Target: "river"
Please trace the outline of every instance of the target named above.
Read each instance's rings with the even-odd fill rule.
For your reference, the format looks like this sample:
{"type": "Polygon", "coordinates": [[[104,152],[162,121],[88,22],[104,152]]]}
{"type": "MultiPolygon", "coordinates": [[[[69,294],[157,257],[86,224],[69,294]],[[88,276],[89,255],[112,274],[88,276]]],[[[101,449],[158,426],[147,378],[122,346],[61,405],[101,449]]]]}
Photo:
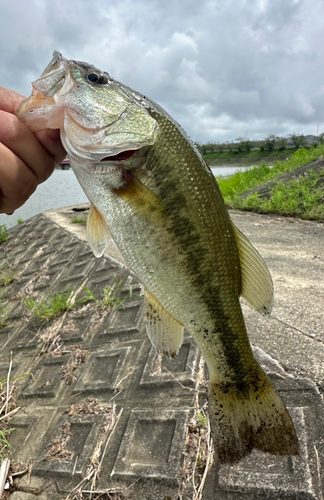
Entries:
{"type": "MultiPolygon", "coordinates": [[[[14,214],[10,216],[4,214],[0,214],[0,225],[4,224],[9,228],[14,226],[18,223],[18,219],[25,220],[47,210],[65,207],[66,206],[75,205],[87,202],[87,198],[79,184],[72,170],[55,170],[52,176],[44,183],[38,186],[36,191],[23,206],[16,210],[14,214]]],[[[239,170],[242,171],[250,167],[234,166],[221,166],[219,167],[212,167],[212,171],[216,177],[221,176],[229,176],[239,170]]]]}

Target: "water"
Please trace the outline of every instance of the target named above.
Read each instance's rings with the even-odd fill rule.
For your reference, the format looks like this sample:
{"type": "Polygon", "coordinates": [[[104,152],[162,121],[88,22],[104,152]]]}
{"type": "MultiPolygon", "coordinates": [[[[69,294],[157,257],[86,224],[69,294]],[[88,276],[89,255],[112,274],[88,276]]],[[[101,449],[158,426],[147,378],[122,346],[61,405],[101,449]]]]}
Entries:
{"type": "Polygon", "coordinates": [[[237,166],[219,166],[211,167],[211,169],[213,173],[216,177],[227,177],[233,175],[237,172],[243,172],[253,167],[249,166],[241,166],[235,165],[237,166]]]}
{"type": "MultiPolygon", "coordinates": [[[[21,219],[24,221],[34,216],[47,210],[61,208],[67,206],[80,204],[88,201],[72,170],[55,170],[52,176],[44,183],[38,186],[37,190],[23,206],[16,210],[14,214],[10,216],[4,214],[0,214],[0,225],[4,224],[9,228],[17,225],[17,219],[21,219]]],[[[219,166],[211,168],[215,176],[228,176],[240,171],[246,170],[251,167],[243,166],[219,166]]]]}
{"type": "Polygon", "coordinates": [[[58,170],[57,168],[49,179],[44,183],[39,185],[36,191],[23,206],[16,210],[14,214],[10,216],[4,214],[0,214],[0,225],[5,224],[9,228],[17,225],[17,219],[21,219],[24,221],[34,216],[47,210],[60,208],[71,205],[84,203],[88,201],[72,170],[58,170]]]}

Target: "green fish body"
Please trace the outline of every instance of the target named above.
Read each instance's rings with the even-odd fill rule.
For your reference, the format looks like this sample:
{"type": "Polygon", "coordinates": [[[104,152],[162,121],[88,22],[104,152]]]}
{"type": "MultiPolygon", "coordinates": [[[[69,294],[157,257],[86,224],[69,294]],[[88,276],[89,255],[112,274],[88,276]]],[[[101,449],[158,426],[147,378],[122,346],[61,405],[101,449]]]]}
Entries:
{"type": "Polygon", "coordinates": [[[272,306],[273,291],[271,277],[261,257],[247,239],[234,225],[229,216],[217,183],[205,160],[178,124],[157,104],[112,79],[109,75],[85,63],[66,60],[60,53],[54,53],[54,57],[39,80],[35,82],[32,96],[22,104],[17,114],[33,131],[45,128],[60,128],[62,141],[69,155],[72,167],[91,204],[87,228],[88,238],[96,257],[105,251],[108,228],[126,261],[145,287],[145,312],[148,336],[159,352],[171,357],[177,354],[182,344],[184,327],[189,331],[197,343],[207,363],[209,374],[209,414],[216,452],[221,463],[235,464],[255,448],[278,455],[297,455],[299,448],[294,426],[284,405],[274,387],[254,358],[248,338],[239,300],[241,295],[260,313],[269,314],[272,306]]]}

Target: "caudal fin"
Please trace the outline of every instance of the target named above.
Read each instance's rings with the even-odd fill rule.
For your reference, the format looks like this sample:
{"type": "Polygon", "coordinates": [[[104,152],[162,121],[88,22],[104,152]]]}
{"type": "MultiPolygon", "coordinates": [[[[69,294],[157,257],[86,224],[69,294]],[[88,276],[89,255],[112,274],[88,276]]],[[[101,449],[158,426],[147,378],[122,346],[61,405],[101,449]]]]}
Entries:
{"type": "Polygon", "coordinates": [[[216,383],[211,380],[209,396],[209,413],[214,444],[220,463],[232,465],[238,462],[255,448],[275,455],[290,456],[299,454],[299,446],[297,436],[290,416],[275,388],[259,366],[255,370],[256,374],[251,382],[240,390],[232,384],[216,383]]]}

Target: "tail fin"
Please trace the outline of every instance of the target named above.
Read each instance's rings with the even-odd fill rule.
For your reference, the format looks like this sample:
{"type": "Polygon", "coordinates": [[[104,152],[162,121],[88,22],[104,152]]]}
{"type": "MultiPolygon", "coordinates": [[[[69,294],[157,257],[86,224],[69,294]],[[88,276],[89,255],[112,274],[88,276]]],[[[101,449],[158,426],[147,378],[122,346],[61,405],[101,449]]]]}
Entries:
{"type": "Polygon", "coordinates": [[[256,367],[256,374],[251,382],[240,391],[235,385],[210,382],[209,403],[209,413],[214,444],[220,463],[232,465],[238,462],[255,448],[276,455],[299,455],[299,446],[297,436],[290,416],[275,388],[260,367],[256,367]]]}

